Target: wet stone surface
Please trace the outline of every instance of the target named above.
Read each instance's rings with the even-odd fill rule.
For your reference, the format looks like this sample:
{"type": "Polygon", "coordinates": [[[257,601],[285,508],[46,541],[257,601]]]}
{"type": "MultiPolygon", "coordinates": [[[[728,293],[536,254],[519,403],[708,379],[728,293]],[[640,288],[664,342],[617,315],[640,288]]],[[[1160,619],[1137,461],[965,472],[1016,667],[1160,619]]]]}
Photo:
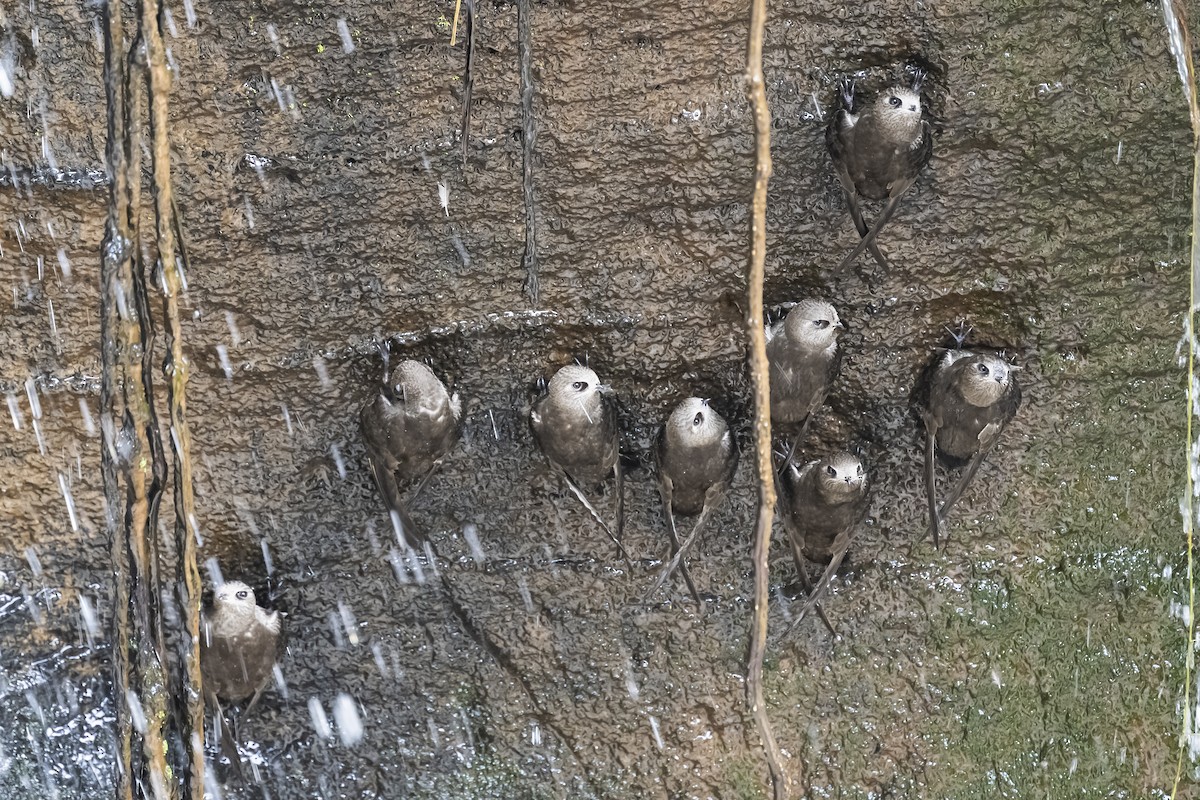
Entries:
{"type": "MultiPolygon", "coordinates": [[[[755,487],[748,456],[690,565],[707,607],[698,615],[680,581],[643,600],[667,545],[648,453],[656,426],[683,396],[708,396],[750,447],[740,327],[753,135],[742,80],[747,10],[727,2],[530,3],[537,135],[534,170],[541,299],[534,308],[522,292],[525,239],[516,5],[481,4],[474,107],[465,168],[457,136],[463,48],[448,48],[452,3],[313,5],[218,2],[171,9],[173,160],[191,260],[184,332],[194,371],[188,390],[202,550],[227,575],[263,586],[270,565],[288,630],[283,677],[243,726],[271,797],[762,797],[767,776],[743,699],[755,487]],[[432,560],[404,560],[366,469],[356,416],[382,372],[377,342],[390,339],[392,356],[425,359],[466,401],[464,437],[412,508],[438,555],[432,560]],[[534,447],[526,422],[537,379],[584,357],[622,398],[631,570],[558,483],[534,447]],[[338,695],[352,697],[365,727],[359,745],[320,736],[309,703],[331,716],[338,695]],[[337,19],[345,19],[356,49],[344,52],[337,19]],[[482,559],[463,534],[476,526],[482,559]]],[[[1164,797],[1174,774],[1184,651],[1181,622],[1168,609],[1185,587],[1177,509],[1184,467],[1182,373],[1174,361],[1186,300],[1190,167],[1188,126],[1157,5],[880,4],[772,4],[765,59],[774,124],[766,298],[773,306],[818,293],[840,309],[846,360],[804,455],[859,445],[876,484],[870,514],[825,606],[841,637],[834,641],[815,618],[768,651],[767,698],[790,775],[813,797],[1164,797]],[[856,240],[822,138],[837,79],[857,72],[867,82],[914,53],[933,67],[934,159],[879,239],[894,268],[886,277],[865,258],[844,276],[831,270],[856,240]],[[925,539],[920,427],[909,404],[913,384],[945,329],[961,319],[1020,364],[1026,403],[948,522],[949,547],[935,553],[925,539]]],[[[12,288],[0,330],[0,384],[15,422],[0,430],[0,798],[101,796],[112,789],[114,699],[108,684],[111,571],[99,483],[97,254],[103,227],[104,100],[96,7],[20,4],[0,14],[0,55],[15,92],[0,100],[0,282],[12,288]]],[[[797,577],[780,541],[772,550],[773,631],[782,631],[797,577]]]]}

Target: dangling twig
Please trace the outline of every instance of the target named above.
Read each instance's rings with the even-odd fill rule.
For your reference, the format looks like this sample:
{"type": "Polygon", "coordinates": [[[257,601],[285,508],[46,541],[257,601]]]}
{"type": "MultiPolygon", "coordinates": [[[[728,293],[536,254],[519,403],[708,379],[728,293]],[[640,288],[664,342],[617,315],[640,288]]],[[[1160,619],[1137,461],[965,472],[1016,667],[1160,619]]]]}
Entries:
{"type": "Polygon", "coordinates": [[[759,481],[759,502],[753,549],[754,579],[754,615],[751,632],[747,685],[748,703],[763,742],[771,776],[775,800],[783,800],[788,795],[788,784],[781,757],[766,711],[763,689],[763,663],[767,638],[769,604],[768,583],[768,557],[776,497],[774,487],[771,444],[769,386],[764,323],[763,296],[767,187],[772,171],[770,148],[770,115],[765,92],[762,57],[767,0],[752,0],[747,61],[748,94],[755,118],[755,153],[756,167],[751,222],[751,256],[747,272],[747,331],[750,367],[755,399],[755,447],[759,481]]]}
{"type": "MultiPolygon", "coordinates": [[[[1161,0],[1170,49],[1175,59],[1177,70],[1182,82],[1188,106],[1193,138],[1192,229],[1190,255],[1190,293],[1185,328],[1188,339],[1186,433],[1188,458],[1194,458],[1194,435],[1193,420],[1196,415],[1196,358],[1198,345],[1195,326],[1198,298],[1200,294],[1200,239],[1196,234],[1200,219],[1200,98],[1197,93],[1191,40],[1187,25],[1186,8],[1182,0],[1161,0]]],[[[1180,784],[1183,774],[1183,761],[1187,744],[1194,729],[1189,711],[1192,707],[1191,692],[1195,671],[1196,601],[1194,566],[1194,532],[1196,516],[1193,468],[1190,464],[1185,473],[1186,487],[1183,498],[1183,520],[1187,546],[1188,624],[1187,636],[1183,644],[1186,653],[1182,731],[1179,741],[1176,771],[1170,800],[1179,796],[1180,784]]]]}
{"type": "Polygon", "coordinates": [[[186,389],[189,367],[184,354],[178,299],[185,283],[176,254],[177,244],[181,258],[186,257],[181,242],[175,238],[180,226],[172,193],[168,109],[170,79],[161,32],[163,9],[159,0],[144,0],[141,9],[141,28],[147,47],[153,177],[157,244],[167,342],[168,399],[174,471],[175,536],[177,568],[174,584],[187,637],[183,647],[182,691],[179,695],[179,731],[187,752],[184,761],[188,780],[185,784],[187,796],[199,800],[204,796],[203,703],[199,658],[201,585],[197,559],[197,542],[189,429],[186,417],[186,389]]]}
{"type": "Polygon", "coordinates": [[[525,278],[524,288],[532,307],[537,307],[540,294],[537,253],[536,216],[533,175],[536,129],[534,114],[534,87],[532,71],[532,59],[529,0],[518,0],[517,5],[518,33],[517,31],[522,121],[522,145],[523,161],[522,182],[525,213],[525,246],[522,262],[525,278]]]}
{"type": "Polygon", "coordinates": [[[465,0],[466,8],[466,54],[463,77],[463,92],[460,130],[461,128],[461,152],[463,165],[466,166],[468,154],[470,117],[472,104],[474,76],[475,41],[475,17],[476,9],[474,0],[465,0]]]}

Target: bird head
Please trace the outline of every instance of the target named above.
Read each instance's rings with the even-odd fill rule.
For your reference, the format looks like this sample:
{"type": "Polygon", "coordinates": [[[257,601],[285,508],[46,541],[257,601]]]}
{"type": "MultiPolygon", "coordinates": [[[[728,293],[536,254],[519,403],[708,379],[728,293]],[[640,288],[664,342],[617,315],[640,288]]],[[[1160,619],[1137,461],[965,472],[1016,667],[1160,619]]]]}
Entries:
{"type": "Polygon", "coordinates": [[[983,353],[975,355],[965,362],[959,380],[960,390],[964,399],[973,406],[980,407],[991,406],[1001,399],[1008,391],[1012,376],[1013,367],[1000,357],[990,354],[983,353]]]}
{"type": "Polygon", "coordinates": [[[691,397],[682,401],[672,412],[667,423],[668,430],[681,440],[690,443],[700,443],[714,440],[724,435],[727,425],[724,419],[708,405],[708,401],[697,397],[691,397]]]}
{"type": "Polygon", "coordinates": [[[784,330],[789,340],[806,348],[815,351],[824,350],[834,344],[840,331],[844,328],[834,307],[826,301],[814,299],[807,299],[800,302],[789,311],[784,324],[784,330]]]}
{"type": "Polygon", "coordinates": [[[548,393],[555,402],[571,405],[589,406],[599,401],[601,394],[611,393],[610,387],[601,383],[596,373],[588,367],[572,364],[560,368],[551,379],[548,386],[548,393]]]}
{"type": "Polygon", "coordinates": [[[862,461],[851,454],[843,452],[822,459],[817,466],[822,494],[830,498],[847,498],[862,491],[866,480],[866,476],[862,461]]]}

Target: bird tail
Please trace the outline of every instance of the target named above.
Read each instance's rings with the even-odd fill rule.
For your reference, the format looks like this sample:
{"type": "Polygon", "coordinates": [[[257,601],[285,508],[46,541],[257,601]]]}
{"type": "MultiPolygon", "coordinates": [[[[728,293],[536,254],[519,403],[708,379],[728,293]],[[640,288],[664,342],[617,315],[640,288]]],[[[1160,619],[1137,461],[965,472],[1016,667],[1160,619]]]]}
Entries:
{"type": "Polygon", "coordinates": [[[413,521],[401,496],[399,485],[393,472],[380,463],[375,458],[367,457],[376,484],[390,515],[399,540],[411,548],[424,537],[413,521]]]}

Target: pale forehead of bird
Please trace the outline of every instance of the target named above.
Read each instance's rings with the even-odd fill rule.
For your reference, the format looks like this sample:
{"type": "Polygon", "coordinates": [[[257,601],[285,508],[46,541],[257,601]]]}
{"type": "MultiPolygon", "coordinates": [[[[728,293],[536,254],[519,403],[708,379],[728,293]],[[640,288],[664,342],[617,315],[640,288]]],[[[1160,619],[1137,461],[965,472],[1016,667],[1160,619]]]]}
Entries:
{"type": "Polygon", "coordinates": [[[919,93],[909,88],[898,86],[885,91],[882,96],[882,105],[887,109],[897,113],[909,112],[921,112],[921,99],[919,93]],[[892,98],[900,99],[900,105],[896,106],[892,102],[892,98]]]}
{"type": "Polygon", "coordinates": [[[225,602],[242,603],[252,605],[256,604],[256,599],[253,590],[247,584],[237,581],[225,582],[215,593],[215,601],[223,603],[225,602]],[[246,592],[245,597],[239,598],[238,592],[246,592]]]}
{"type": "Polygon", "coordinates": [[[699,430],[706,430],[720,427],[723,423],[722,417],[710,408],[706,400],[696,397],[689,397],[681,402],[672,413],[670,419],[672,425],[679,428],[689,430],[695,428],[699,430]],[[699,422],[697,425],[697,415],[699,415],[699,422]]]}
{"type": "Polygon", "coordinates": [[[571,364],[560,368],[551,379],[549,388],[552,393],[564,393],[570,391],[578,391],[574,384],[578,382],[587,384],[587,389],[594,390],[599,386],[599,378],[593,370],[587,367],[571,364]]]}
{"type": "Polygon", "coordinates": [[[805,338],[831,338],[835,336],[840,319],[834,307],[824,300],[807,299],[798,303],[788,314],[785,325],[790,335],[805,338]]]}
{"type": "Polygon", "coordinates": [[[426,365],[414,360],[404,360],[395,368],[392,379],[402,387],[410,384],[415,387],[435,383],[440,385],[440,381],[426,365]]]}
{"type": "Polygon", "coordinates": [[[793,313],[801,318],[809,320],[827,319],[834,323],[839,321],[835,308],[828,301],[810,298],[799,301],[789,313],[790,317],[793,313]]]}
{"type": "Polygon", "coordinates": [[[832,467],[836,471],[838,479],[844,479],[850,477],[861,475],[863,471],[863,466],[860,460],[851,454],[847,453],[840,453],[830,457],[825,460],[825,465],[832,467]]]}
{"type": "Polygon", "coordinates": [[[969,366],[963,374],[974,380],[997,380],[1001,383],[1007,383],[1012,366],[998,356],[984,353],[976,355],[974,366],[969,366]],[[986,372],[979,369],[979,365],[986,367],[986,372]]]}

